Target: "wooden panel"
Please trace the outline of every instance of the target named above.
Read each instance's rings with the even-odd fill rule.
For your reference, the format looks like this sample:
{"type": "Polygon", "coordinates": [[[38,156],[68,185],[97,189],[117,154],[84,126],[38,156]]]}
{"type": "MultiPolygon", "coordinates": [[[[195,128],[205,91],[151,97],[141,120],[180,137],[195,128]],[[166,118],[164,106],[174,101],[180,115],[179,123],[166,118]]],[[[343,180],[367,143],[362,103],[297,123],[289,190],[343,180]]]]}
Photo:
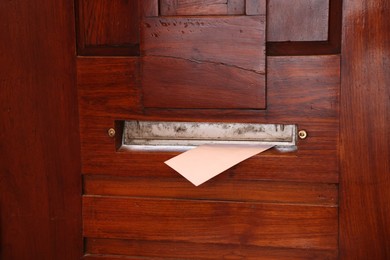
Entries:
{"type": "Polygon", "coordinates": [[[196,187],[187,182],[183,182],[170,178],[163,178],[143,177],[137,178],[105,176],[96,175],[92,176],[85,175],[84,178],[84,194],[91,195],[102,195],[163,198],[192,199],[222,200],[237,201],[254,201],[258,202],[300,204],[337,206],[338,200],[338,185],[328,184],[298,183],[284,183],[269,181],[243,181],[219,180],[218,182],[206,183],[198,187],[196,187]]]}
{"type": "MultiPolygon", "coordinates": [[[[268,83],[268,110],[260,112],[254,111],[215,110],[198,111],[156,110],[143,112],[133,104],[134,96],[125,93],[127,86],[113,83],[108,85],[112,78],[103,65],[95,65],[107,63],[108,67],[115,63],[115,59],[106,60],[98,58],[90,59],[83,58],[78,60],[80,101],[80,109],[82,113],[81,126],[83,157],[83,174],[94,174],[161,177],[168,178],[176,178],[185,182],[181,177],[162,162],[177,154],[172,152],[150,153],[122,151],[116,152],[115,147],[115,140],[107,137],[107,129],[114,126],[114,120],[123,119],[159,120],[222,121],[230,122],[291,123],[307,130],[310,138],[298,142],[298,151],[286,154],[270,151],[252,158],[234,167],[211,182],[218,182],[224,178],[256,180],[262,179],[283,180],[297,180],[307,182],[317,181],[334,183],[338,183],[338,164],[337,160],[338,138],[338,128],[339,56],[320,56],[318,57],[275,57],[268,59],[269,72],[268,83]],[[103,92],[108,89],[116,103],[103,101],[107,98],[103,92]],[[91,68],[99,68],[95,80],[91,68]],[[103,84],[95,84],[96,80],[103,84]],[[89,97],[83,97],[88,93],[89,97]]],[[[123,63],[124,59],[119,59],[118,71],[126,71],[130,67],[123,63]]],[[[125,79],[125,74],[120,74],[125,79]]]]}
{"type": "Polygon", "coordinates": [[[245,0],[160,0],[160,15],[164,16],[181,15],[217,15],[240,14],[245,14],[245,0]]]}
{"type": "Polygon", "coordinates": [[[221,65],[234,66],[245,70],[249,70],[260,73],[265,73],[265,16],[259,16],[249,17],[243,16],[230,16],[226,17],[217,17],[211,18],[207,17],[169,18],[145,18],[142,27],[142,54],[146,56],[155,56],[172,57],[195,61],[201,63],[221,63],[221,65]]]}
{"type": "Polygon", "coordinates": [[[218,109],[225,108],[249,108],[258,109],[265,108],[265,76],[266,75],[230,66],[221,65],[207,62],[201,62],[172,58],[148,57],[143,59],[142,81],[143,91],[143,103],[145,107],[156,108],[214,108],[218,109]]]}
{"type": "MultiPolygon", "coordinates": [[[[258,260],[259,256],[263,260],[277,260],[332,259],[337,259],[337,250],[331,250],[290,249],[282,248],[267,248],[252,246],[238,245],[228,244],[230,245],[217,244],[191,243],[175,242],[173,247],[171,242],[132,240],[106,239],[86,239],[86,253],[100,255],[108,254],[123,255],[132,255],[133,259],[140,255],[144,259],[150,257],[153,259],[179,258],[184,259],[243,259],[258,260]]],[[[100,258],[95,259],[103,260],[107,258],[100,258]]],[[[95,258],[84,258],[90,260],[95,258]]]]}
{"type": "Polygon", "coordinates": [[[390,255],[390,159],[390,100],[390,75],[389,71],[390,63],[389,55],[390,45],[390,25],[389,20],[390,14],[389,1],[381,0],[345,0],[344,3],[342,76],[341,131],[342,144],[341,151],[341,179],[340,238],[341,258],[346,259],[388,259],[390,255]]]}
{"type": "Polygon", "coordinates": [[[337,230],[338,226],[337,208],[331,207],[325,207],[282,205],[247,203],[177,200],[162,200],[130,198],[124,198],[84,196],[83,203],[84,229],[84,236],[95,238],[114,238],[142,240],[201,243],[248,245],[274,247],[316,249],[337,250],[338,236],[337,230]]]}
{"type": "Polygon", "coordinates": [[[84,55],[138,55],[139,51],[139,9],[137,0],[78,0],[78,40],[79,54],[84,55]]]}
{"type": "Polygon", "coordinates": [[[291,1],[279,0],[269,0],[268,7],[268,21],[267,40],[275,42],[286,41],[328,41],[329,6],[329,0],[295,0],[291,1]]]}
{"type": "Polygon", "coordinates": [[[142,32],[142,54],[148,56],[143,59],[142,82],[144,106],[156,108],[247,108],[260,109],[265,107],[265,24],[264,17],[232,17],[218,18],[149,18],[144,20],[142,32]],[[215,99],[216,96],[225,98],[215,99]]]}
{"type": "Polygon", "coordinates": [[[0,259],[78,259],[82,256],[80,150],[77,113],[77,96],[75,84],[75,59],[74,10],[73,1],[63,0],[43,0],[38,2],[30,1],[2,1],[0,9],[0,29],[1,33],[0,50],[1,61],[0,66],[0,155],[0,259]]]}

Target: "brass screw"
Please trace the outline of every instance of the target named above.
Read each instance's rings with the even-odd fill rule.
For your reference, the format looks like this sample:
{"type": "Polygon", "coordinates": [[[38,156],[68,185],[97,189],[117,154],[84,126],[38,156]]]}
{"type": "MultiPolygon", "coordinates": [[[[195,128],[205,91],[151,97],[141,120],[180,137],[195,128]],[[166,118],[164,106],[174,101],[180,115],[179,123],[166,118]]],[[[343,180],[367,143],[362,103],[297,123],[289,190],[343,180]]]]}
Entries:
{"type": "Polygon", "coordinates": [[[298,135],[300,139],[306,139],[308,135],[306,131],[304,130],[300,130],[298,133],[298,135]]]}
{"type": "Polygon", "coordinates": [[[115,129],[111,128],[109,130],[108,128],[107,134],[108,132],[108,136],[112,138],[115,137],[116,131],[115,133],[115,129]]]}

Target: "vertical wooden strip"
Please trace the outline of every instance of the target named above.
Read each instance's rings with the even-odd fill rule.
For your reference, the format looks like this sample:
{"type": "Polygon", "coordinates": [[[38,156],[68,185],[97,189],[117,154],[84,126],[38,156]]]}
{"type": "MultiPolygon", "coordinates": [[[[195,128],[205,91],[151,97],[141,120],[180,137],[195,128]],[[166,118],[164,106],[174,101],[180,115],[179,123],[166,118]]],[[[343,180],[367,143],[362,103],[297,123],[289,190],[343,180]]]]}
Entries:
{"type": "Polygon", "coordinates": [[[389,126],[390,118],[390,75],[389,71],[390,63],[389,53],[390,47],[390,6],[388,0],[345,0],[343,4],[342,65],[341,114],[341,190],[340,213],[340,239],[341,259],[390,259],[390,142],[389,126]]]}
{"type": "Polygon", "coordinates": [[[79,259],[82,255],[81,218],[81,188],[79,136],[77,114],[77,96],[75,84],[75,46],[74,1],[58,0],[25,1],[2,1],[0,9],[0,28],[2,40],[0,42],[0,124],[1,128],[0,137],[0,259],[56,259],[60,260],[79,259]]]}

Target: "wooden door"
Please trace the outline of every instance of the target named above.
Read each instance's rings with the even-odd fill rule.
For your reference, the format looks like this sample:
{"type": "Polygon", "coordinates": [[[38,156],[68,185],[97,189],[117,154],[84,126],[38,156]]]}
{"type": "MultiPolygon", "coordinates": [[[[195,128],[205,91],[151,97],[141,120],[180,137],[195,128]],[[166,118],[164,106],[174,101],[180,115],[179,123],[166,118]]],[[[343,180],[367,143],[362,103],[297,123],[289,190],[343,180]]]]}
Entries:
{"type": "Polygon", "coordinates": [[[95,258],[98,254],[153,258],[220,259],[226,257],[289,259],[336,258],[338,254],[338,182],[339,182],[338,147],[339,147],[340,29],[341,28],[340,6],[336,1],[306,1],[306,2],[267,1],[77,1],[80,56],[76,59],[80,112],[83,194],[83,234],[88,258],[95,258]],[[131,151],[123,145],[121,132],[125,120],[185,121],[186,122],[239,122],[239,123],[292,124],[307,132],[308,137],[297,142],[297,150],[285,153],[274,149],[245,161],[197,188],[162,163],[177,154],[169,151],[131,151]],[[126,29],[130,14],[140,18],[133,30],[126,29]],[[106,32],[122,30],[123,36],[114,43],[106,32]],[[110,17],[123,15],[123,23],[112,24],[110,17]],[[128,10],[127,15],[112,13],[112,10],[128,10]],[[135,41],[131,44],[125,41],[131,32],[135,41]],[[316,23],[303,30],[300,25],[302,23],[316,23]],[[109,128],[118,133],[113,137],[108,135],[109,128]],[[128,56],[116,56],[127,48],[128,56]],[[291,8],[290,17],[282,14],[291,8]],[[90,35],[100,44],[92,44],[90,35]]]}
{"type": "MultiPolygon", "coordinates": [[[[39,4],[11,1],[2,3],[0,10],[5,40],[1,42],[1,121],[4,128],[1,135],[1,257],[5,259],[76,259],[84,255],[84,259],[157,259],[219,259],[223,258],[264,259],[387,259],[389,255],[389,197],[388,184],[389,160],[388,119],[389,113],[387,59],[386,52],[389,48],[388,4],[379,0],[343,1],[330,0],[288,1],[274,0],[262,1],[185,1],[77,0],[74,7],[71,1],[45,1],[39,4]],[[247,160],[196,189],[162,162],[178,153],[129,151],[122,146],[121,131],[125,120],[207,121],[282,124],[296,124],[300,130],[306,130],[309,137],[298,141],[297,150],[287,153],[272,150],[247,160]],[[208,47],[232,30],[245,35],[247,47],[238,50],[222,44],[213,49],[208,47]],[[178,41],[178,33],[188,34],[197,29],[198,38],[188,38],[185,46],[178,41]],[[206,31],[220,22],[229,28],[214,27],[216,37],[202,47],[203,41],[196,40],[212,37],[214,33],[206,31]],[[187,74],[194,70],[211,80],[215,89],[207,89],[209,83],[187,74]],[[79,110],[81,143],[81,163],[78,144],[77,106],[79,110]],[[234,81],[219,83],[225,74],[234,76],[234,81]],[[107,132],[111,127],[117,131],[114,137],[107,132]],[[203,29],[201,22],[213,25],[203,29]],[[222,55],[219,49],[226,49],[227,56],[222,55]],[[168,49],[175,43],[178,49],[168,49]],[[178,69],[180,77],[173,76],[178,69]]],[[[230,39],[232,46],[243,40],[233,33],[230,39]]]]}

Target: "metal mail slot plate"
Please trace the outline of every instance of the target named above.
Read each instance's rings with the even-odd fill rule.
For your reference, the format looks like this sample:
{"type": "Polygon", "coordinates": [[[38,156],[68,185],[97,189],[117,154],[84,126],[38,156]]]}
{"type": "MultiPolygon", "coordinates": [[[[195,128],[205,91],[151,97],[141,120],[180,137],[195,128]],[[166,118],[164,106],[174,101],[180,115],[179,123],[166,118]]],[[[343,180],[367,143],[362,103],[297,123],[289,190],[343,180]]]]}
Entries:
{"type": "Polygon", "coordinates": [[[190,146],[188,147],[198,146],[204,144],[272,144],[278,146],[295,146],[296,140],[296,125],[269,124],[237,123],[221,123],[199,122],[172,122],[150,121],[126,121],[123,134],[123,145],[135,148],[135,146],[160,147],[158,146],[167,147],[172,146],[183,147],[190,146]]]}

